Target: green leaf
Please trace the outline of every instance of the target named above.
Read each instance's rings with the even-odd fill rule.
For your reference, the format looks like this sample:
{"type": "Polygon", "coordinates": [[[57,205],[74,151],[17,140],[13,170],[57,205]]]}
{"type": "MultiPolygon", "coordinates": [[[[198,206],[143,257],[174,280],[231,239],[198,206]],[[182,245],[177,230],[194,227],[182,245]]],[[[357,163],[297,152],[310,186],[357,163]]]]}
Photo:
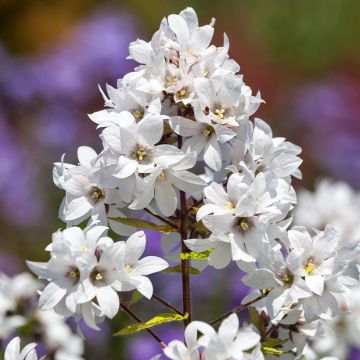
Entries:
{"type": "Polygon", "coordinates": [[[187,259],[194,260],[204,260],[208,259],[209,255],[216,249],[213,247],[208,250],[199,253],[192,251],[185,253],[181,253],[180,255],[180,259],[183,260],[187,259]]]}
{"type": "Polygon", "coordinates": [[[275,348],[263,346],[261,348],[262,352],[266,354],[281,355],[285,353],[284,351],[279,350],[275,348]]]}
{"type": "MultiPolygon", "coordinates": [[[[182,268],[181,265],[177,265],[177,266],[170,267],[163,270],[162,272],[167,273],[180,273],[182,272],[182,268]]],[[[195,275],[199,275],[201,274],[200,270],[199,270],[195,268],[190,266],[190,274],[195,275]]]]}
{"type": "Polygon", "coordinates": [[[255,326],[258,330],[262,338],[262,339],[266,338],[266,328],[262,318],[254,307],[250,307],[249,310],[249,322],[255,326]]]}
{"type": "Polygon", "coordinates": [[[267,338],[263,343],[262,341],[262,346],[267,347],[271,347],[271,348],[280,346],[286,342],[287,341],[282,339],[276,338],[267,338]]]}
{"type": "Polygon", "coordinates": [[[165,323],[177,321],[182,321],[188,318],[188,314],[186,312],[185,316],[173,313],[162,313],[152,318],[146,322],[140,323],[132,324],[122,329],[114,334],[113,336],[117,336],[135,333],[148,328],[151,328],[158,325],[165,323]]]}
{"type": "Polygon", "coordinates": [[[128,218],[124,218],[119,217],[115,218],[108,218],[110,219],[129,226],[137,228],[156,230],[167,234],[173,232],[177,231],[177,228],[170,225],[157,225],[153,223],[140,219],[128,218]]]}
{"type": "Polygon", "coordinates": [[[136,290],[132,292],[131,295],[130,299],[122,303],[125,303],[125,305],[131,307],[129,306],[133,305],[139,301],[140,301],[143,296],[139,291],[136,290]]]}

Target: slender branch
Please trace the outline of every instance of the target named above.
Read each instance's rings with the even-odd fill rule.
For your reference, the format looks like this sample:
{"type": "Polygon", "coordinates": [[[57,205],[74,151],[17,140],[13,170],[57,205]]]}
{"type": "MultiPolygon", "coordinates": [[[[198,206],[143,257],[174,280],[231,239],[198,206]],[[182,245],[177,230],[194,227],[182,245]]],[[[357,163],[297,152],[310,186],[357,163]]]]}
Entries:
{"type": "Polygon", "coordinates": [[[195,202],[192,206],[187,209],[187,212],[191,211],[194,207],[196,207],[202,203],[204,199],[202,197],[201,199],[195,202]]]}
{"type": "Polygon", "coordinates": [[[153,294],[151,299],[153,299],[157,301],[174,312],[180,315],[184,315],[183,313],[174,306],[169,303],[160,297],[154,294],[153,294]]]}
{"type": "Polygon", "coordinates": [[[269,291],[266,291],[265,293],[252,300],[233,309],[221,315],[221,316],[214,320],[209,323],[211,325],[213,325],[221,321],[229,316],[234,313],[238,313],[242,311],[248,307],[252,305],[258,301],[266,297],[269,293],[269,291]]]}
{"type": "MultiPolygon", "coordinates": [[[[189,315],[184,321],[185,326],[191,322],[191,306],[190,283],[190,260],[188,259],[181,260],[182,278],[183,300],[183,312],[189,315]]],[[[187,239],[188,228],[187,219],[187,210],[186,193],[180,190],[180,233],[182,242],[181,247],[182,253],[187,253],[188,249],[184,241],[187,239]]],[[[182,146],[182,137],[178,135],[178,147],[181,148],[182,146]]]]}
{"type": "MultiPolygon", "coordinates": [[[[140,323],[143,321],[136,315],[126,306],[121,303],[120,304],[121,308],[132,318],[137,322],[140,323]]],[[[149,329],[145,329],[160,345],[163,348],[167,347],[166,346],[166,345],[153,331],[149,329]]]]}
{"type": "Polygon", "coordinates": [[[176,228],[178,228],[178,226],[170,221],[166,219],[161,216],[154,213],[147,208],[144,209],[144,210],[154,217],[173,227],[176,228]]]}

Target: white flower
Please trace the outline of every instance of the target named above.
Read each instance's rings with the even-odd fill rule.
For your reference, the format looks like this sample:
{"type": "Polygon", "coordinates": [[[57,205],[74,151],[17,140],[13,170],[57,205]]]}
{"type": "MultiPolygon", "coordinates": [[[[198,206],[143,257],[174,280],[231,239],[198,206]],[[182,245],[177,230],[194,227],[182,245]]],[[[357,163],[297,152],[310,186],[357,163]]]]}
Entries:
{"type": "Polygon", "coordinates": [[[250,121],[243,122],[237,130],[237,135],[232,144],[233,148],[233,155],[232,163],[237,166],[242,162],[246,164],[253,172],[272,172],[278,177],[288,179],[291,175],[301,179],[301,173],[298,168],[303,161],[298,156],[301,152],[301,148],[287,141],[283,138],[277,137],[273,138],[272,131],[270,127],[263,120],[256,118],[254,124],[250,121]]]}
{"type": "Polygon", "coordinates": [[[200,177],[186,170],[193,167],[196,162],[196,154],[187,153],[187,157],[177,163],[166,166],[159,166],[149,175],[140,180],[139,181],[139,193],[136,197],[133,203],[129,205],[129,209],[142,209],[148,206],[154,198],[161,213],[166,216],[172,216],[177,207],[177,195],[175,188],[185,192],[190,195],[203,189],[206,184],[200,177]]]}
{"type": "Polygon", "coordinates": [[[100,226],[93,226],[82,231],[79,227],[72,227],[67,229],[62,232],[58,232],[54,235],[52,245],[48,248],[51,252],[51,259],[46,263],[26,262],[31,270],[37,274],[40,278],[48,280],[49,284],[45,287],[41,294],[39,301],[40,308],[47,310],[54,308],[57,311],[58,306],[62,307],[64,305],[71,313],[76,313],[78,305],[90,301],[96,296],[100,307],[104,314],[110,317],[114,316],[118,310],[119,304],[117,296],[111,296],[114,292],[111,286],[118,287],[117,282],[119,279],[119,272],[114,265],[113,258],[108,256],[106,246],[112,252],[112,256],[116,257],[116,246],[112,244],[112,240],[106,237],[101,237],[104,232],[107,228],[100,226]]]}
{"type": "MultiPolygon", "coordinates": [[[[105,204],[121,203],[120,193],[115,189],[108,189],[103,186],[102,175],[97,167],[96,163],[98,156],[94,150],[89,147],[82,146],[78,150],[79,166],[74,166],[62,164],[55,164],[55,167],[63,167],[61,174],[55,181],[66,191],[66,196],[60,209],[60,218],[67,222],[71,222],[77,224],[90,216],[100,221],[103,225],[107,225],[106,208],[105,204]]],[[[58,168],[55,173],[61,172],[58,168]]]]}
{"type": "Polygon", "coordinates": [[[194,151],[198,155],[202,152],[205,163],[214,171],[219,171],[222,166],[222,155],[219,143],[225,143],[232,139],[236,134],[231,130],[220,124],[212,124],[210,120],[204,119],[207,121],[195,121],[187,119],[183,117],[178,116],[176,117],[172,117],[168,122],[175,133],[186,138],[182,148],[186,152],[194,151]]]}
{"type": "MultiPolygon", "coordinates": [[[[298,303],[299,299],[310,297],[312,294],[302,277],[294,271],[294,267],[287,258],[284,258],[280,247],[271,248],[269,245],[262,248],[263,252],[257,259],[259,268],[251,272],[241,279],[246,285],[256,289],[271,289],[265,300],[267,311],[271,319],[281,319],[298,303]]],[[[294,322],[298,319],[295,317],[294,322]]],[[[291,316],[288,316],[288,321],[291,316]]]]}
{"type": "Polygon", "coordinates": [[[145,249],[146,241],[145,233],[143,231],[139,231],[130,236],[123,246],[125,250],[121,253],[122,257],[119,260],[119,267],[122,271],[121,276],[122,291],[126,291],[136,289],[147,298],[150,299],[153,293],[153,287],[151,282],[147,277],[147,275],[161,271],[168,267],[168,263],[159,257],[154,256],[150,256],[140,259],[145,249]]]}
{"type": "Polygon", "coordinates": [[[155,33],[151,42],[147,43],[141,39],[131,43],[129,47],[130,57],[141,64],[145,64],[151,67],[156,65],[156,61],[160,60],[162,55],[168,61],[177,64],[180,58],[185,58],[190,61],[203,53],[208,47],[213,35],[213,29],[212,24],[199,27],[196,12],[191,8],[187,8],[178,15],[173,14],[162,21],[160,29],[155,33]]]}
{"type": "Polygon", "coordinates": [[[304,279],[307,286],[312,292],[312,296],[302,300],[301,302],[303,306],[305,319],[309,321],[319,317],[335,316],[339,311],[340,300],[342,303],[343,311],[347,311],[351,306],[351,294],[350,287],[358,284],[358,273],[357,269],[351,266],[351,262],[359,253],[359,247],[357,243],[354,247],[338,247],[339,235],[335,229],[328,225],[323,232],[318,232],[313,238],[304,230],[289,230],[289,240],[292,248],[288,258],[291,264],[293,273],[300,276],[304,279]]]}
{"type": "Polygon", "coordinates": [[[262,243],[267,241],[266,232],[274,233],[281,232],[281,223],[285,218],[288,212],[291,208],[291,200],[281,187],[279,192],[278,180],[274,174],[270,173],[260,173],[255,176],[243,166],[243,174],[233,173],[228,180],[228,193],[225,192],[221,185],[217,184],[212,184],[203,191],[206,196],[205,203],[199,210],[197,216],[197,221],[202,220],[203,224],[216,236],[220,234],[228,236],[232,247],[232,259],[236,261],[241,260],[249,263],[249,257],[256,257],[259,253],[262,243]]]}
{"type": "Polygon", "coordinates": [[[295,220],[296,224],[312,228],[323,229],[327,223],[335,227],[340,234],[340,243],[344,245],[360,239],[360,229],[359,225],[360,209],[360,195],[353,190],[348,184],[339,181],[335,182],[328,179],[324,179],[316,183],[315,191],[311,192],[304,189],[299,192],[298,197],[298,205],[294,210],[295,220]]]}
{"type": "Polygon", "coordinates": [[[152,171],[156,165],[162,165],[167,166],[178,162],[187,155],[173,145],[163,144],[155,146],[161,139],[163,131],[163,118],[158,116],[150,115],[141,120],[139,123],[134,123],[126,127],[116,126],[116,125],[107,127],[102,134],[104,141],[111,151],[116,157],[117,166],[112,174],[119,179],[127,178],[137,171],[140,173],[148,173],[152,171]]]}
{"type": "Polygon", "coordinates": [[[214,77],[210,79],[204,78],[199,78],[194,80],[195,84],[195,88],[200,101],[194,106],[195,118],[201,122],[208,122],[220,124],[230,127],[238,127],[240,121],[247,118],[257,110],[261,102],[259,93],[255,98],[251,93],[251,89],[243,83],[242,76],[230,74],[217,78],[214,77]]]}
{"type": "Polygon", "coordinates": [[[4,274],[0,273],[0,338],[4,338],[8,336],[17,328],[25,324],[26,322],[26,318],[22,312],[19,312],[20,305],[27,301],[32,300],[36,298],[37,292],[41,285],[41,283],[33,278],[30,274],[24,272],[13,277],[9,277],[4,274]]]}
{"type": "Polygon", "coordinates": [[[46,346],[56,352],[54,356],[55,360],[83,360],[81,356],[84,350],[84,346],[82,338],[74,333],[66,322],[64,318],[53,311],[37,311],[35,316],[37,321],[39,322],[42,339],[46,346]]]}
{"type": "Polygon", "coordinates": [[[10,341],[5,351],[4,360],[38,360],[38,357],[35,348],[38,344],[32,343],[27,345],[20,351],[20,337],[16,337],[10,341]]]}
{"type": "Polygon", "coordinates": [[[245,359],[262,360],[264,358],[260,350],[260,336],[251,326],[239,329],[239,321],[236,315],[232,314],[222,322],[217,333],[209,324],[198,321],[194,321],[189,324],[185,331],[185,344],[177,340],[171,341],[164,351],[165,355],[170,359],[177,360],[182,360],[186,359],[193,360],[198,360],[202,359],[211,360],[240,360],[245,359]],[[198,332],[202,335],[198,338],[198,332]]]}

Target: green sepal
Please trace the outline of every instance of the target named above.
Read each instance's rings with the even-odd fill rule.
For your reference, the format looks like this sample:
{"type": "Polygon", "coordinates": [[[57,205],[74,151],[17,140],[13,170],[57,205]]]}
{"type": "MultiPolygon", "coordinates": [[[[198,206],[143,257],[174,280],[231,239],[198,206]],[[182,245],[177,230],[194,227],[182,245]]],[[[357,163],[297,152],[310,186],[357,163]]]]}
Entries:
{"type": "Polygon", "coordinates": [[[180,255],[180,259],[183,260],[189,259],[192,260],[204,260],[208,259],[209,255],[216,249],[214,247],[210,248],[210,249],[199,253],[192,251],[185,253],[181,253],[180,255]]]}

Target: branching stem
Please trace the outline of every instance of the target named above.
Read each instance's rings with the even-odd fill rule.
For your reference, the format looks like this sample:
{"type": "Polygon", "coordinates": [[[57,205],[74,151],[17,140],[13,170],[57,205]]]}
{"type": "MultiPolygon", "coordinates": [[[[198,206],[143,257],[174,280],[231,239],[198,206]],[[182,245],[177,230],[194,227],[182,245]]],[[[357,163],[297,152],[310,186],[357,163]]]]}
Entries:
{"type": "Polygon", "coordinates": [[[166,219],[161,216],[154,213],[150,210],[147,208],[143,209],[148,213],[154,217],[171,226],[176,229],[178,226],[170,221],[166,219]]]}
{"type": "MultiPolygon", "coordinates": [[[[188,259],[181,260],[182,278],[183,300],[183,313],[187,313],[189,316],[184,321],[186,327],[191,321],[191,305],[190,282],[190,260],[188,259]]],[[[181,245],[181,249],[182,253],[186,253],[189,251],[184,241],[187,239],[188,228],[187,217],[187,208],[186,193],[180,190],[180,233],[182,242],[181,245]]],[[[177,136],[178,143],[178,147],[181,148],[182,146],[182,136],[177,136]]]]}
{"type": "MultiPolygon", "coordinates": [[[[124,304],[120,303],[121,308],[132,318],[137,322],[140,323],[143,321],[136,315],[126,306],[124,304]]],[[[150,329],[145,329],[160,345],[163,349],[164,348],[166,347],[166,344],[150,329]]]]}
{"type": "Polygon", "coordinates": [[[258,301],[266,297],[269,293],[269,291],[266,291],[265,293],[252,300],[233,309],[221,315],[221,316],[210,322],[210,325],[213,325],[223,320],[232,314],[235,313],[235,314],[240,312],[244,310],[248,307],[252,305],[258,301]]]}
{"type": "Polygon", "coordinates": [[[157,301],[174,312],[180,315],[183,315],[183,313],[174,306],[166,301],[160,297],[154,294],[153,295],[151,299],[153,299],[157,301]]]}

